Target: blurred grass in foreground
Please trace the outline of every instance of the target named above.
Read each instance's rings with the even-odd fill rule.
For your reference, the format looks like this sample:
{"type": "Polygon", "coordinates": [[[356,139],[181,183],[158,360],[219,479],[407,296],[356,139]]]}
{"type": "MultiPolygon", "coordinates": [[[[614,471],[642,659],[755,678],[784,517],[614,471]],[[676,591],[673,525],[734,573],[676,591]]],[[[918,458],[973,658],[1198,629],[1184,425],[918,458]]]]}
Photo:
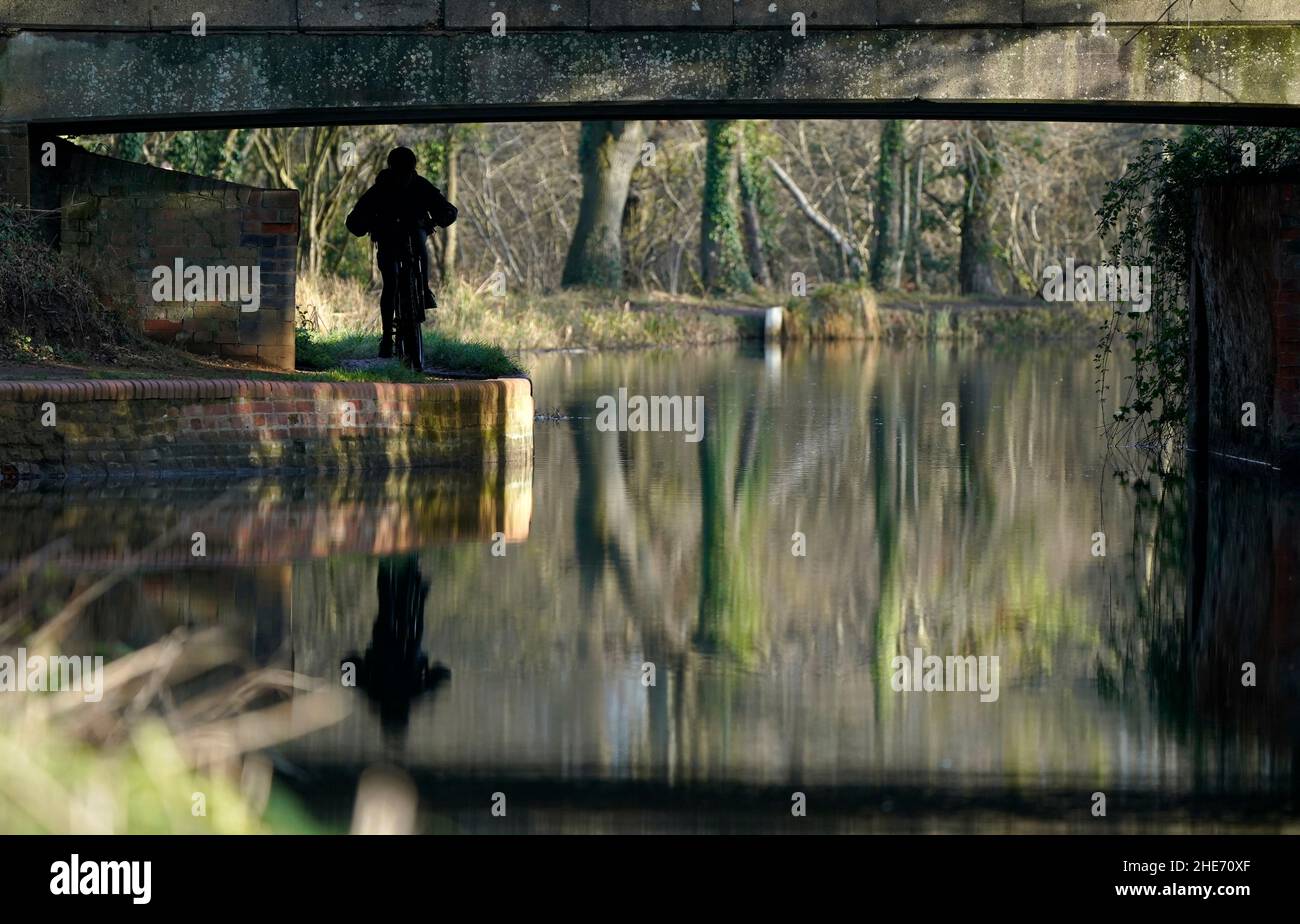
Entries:
{"type": "MultiPolygon", "coordinates": [[[[7,692],[0,692],[0,833],[96,833],[325,833],[276,779],[267,751],[288,740],[334,724],[350,713],[353,698],[332,682],[252,662],[244,649],[221,628],[178,628],[150,643],[108,660],[91,676],[48,673],[35,691],[17,691],[11,662],[7,692]]],[[[50,658],[55,655],[86,656],[88,607],[136,573],[131,554],[92,581],[69,585],[59,569],[46,560],[52,545],[26,557],[0,581],[0,655],[50,658]]],[[[184,521],[155,536],[145,552],[189,534],[184,521]]],[[[200,513],[217,509],[225,500],[224,494],[200,513]]]]}

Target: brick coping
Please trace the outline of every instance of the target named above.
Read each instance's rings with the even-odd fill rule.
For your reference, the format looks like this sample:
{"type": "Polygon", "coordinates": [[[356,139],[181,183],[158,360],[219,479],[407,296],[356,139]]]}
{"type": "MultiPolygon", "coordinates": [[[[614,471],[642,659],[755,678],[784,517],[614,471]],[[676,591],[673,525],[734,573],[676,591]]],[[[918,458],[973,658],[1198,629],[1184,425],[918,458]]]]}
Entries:
{"type": "Polygon", "coordinates": [[[348,397],[384,399],[408,396],[412,393],[449,390],[473,392],[514,382],[526,383],[531,393],[532,381],[524,376],[484,379],[460,379],[421,383],[292,381],[278,380],[183,378],[153,379],[35,380],[0,382],[0,401],[11,400],[31,401],[40,399],[74,401],[149,399],[192,400],[234,398],[313,398],[348,397]]]}

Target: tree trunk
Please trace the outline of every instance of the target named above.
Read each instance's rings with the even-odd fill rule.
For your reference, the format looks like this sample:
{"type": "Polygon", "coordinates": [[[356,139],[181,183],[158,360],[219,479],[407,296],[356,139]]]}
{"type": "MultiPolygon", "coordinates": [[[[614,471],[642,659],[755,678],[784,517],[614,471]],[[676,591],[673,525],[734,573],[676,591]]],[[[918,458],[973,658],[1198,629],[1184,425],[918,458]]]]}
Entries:
{"type": "Polygon", "coordinates": [[[739,123],[729,120],[709,120],[702,211],[700,253],[701,273],[706,289],[711,292],[746,291],[753,287],[753,280],[747,267],[741,232],[738,202],[738,177],[736,148],[740,132],[739,123]]]}
{"type": "Polygon", "coordinates": [[[903,164],[904,124],[901,120],[887,120],[882,124],[875,213],[876,231],[870,274],[872,285],[879,290],[885,286],[898,258],[900,231],[896,218],[898,203],[898,186],[903,164]]]}
{"type": "Polygon", "coordinates": [[[563,286],[588,285],[612,288],[619,287],[623,282],[621,228],[632,173],[638,162],[645,133],[645,123],[638,121],[592,121],[583,123],[579,155],[583,182],[583,190],[578,219],[568,253],[562,277],[563,286]]]}
{"type": "Polygon", "coordinates": [[[966,178],[967,189],[963,204],[961,223],[961,242],[959,262],[959,289],[962,294],[998,294],[993,268],[995,248],[990,222],[994,183],[1001,170],[994,153],[992,130],[987,122],[975,123],[968,142],[963,168],[966,178]]]}
{"type": "MultiPolygon", "coordinates": [[[[745,131],[739,132],[739,143],[737,155],[739,188],[746,255],[751,276],[756,283],[765,288],[770,287],[771,280],[764,240],[759,198],[760,194],[758,172],[760,168],[755,161],[755,152],[745,146],[745,131]]],[[[757,123],[750,123],[749,127],[756,127],[757,123]]]]}
{"type": "MultiPolygon", "coordinates": [[[[447,127],[443,169],[446,187],[443,191],[446,199],[455,205],[459,197],[459,145],[458,126],[452,125],[447,127]]],[[[440,272],[443,285],[449,285],[454,278],[456,270],[458,227],[454,223],[443,230],[441,251],[440,272]]]]}
{"type": "MultiPolygon", "coordinates": [[[[905,160],[901,166],[901,174],[903,181],[903,187],[901,201],[901,215],[899,227],[898,246],[892,271],[891,284],[894,289],[902,289],[903,269],[907,251],[910,241],[911,219],[911,195],[909,166],[905,160]]],[[[917,150],[918,157],[921,152],[917,150]]]]}
{"type": "Polygon", "coordinates": [[[914,188],[914,204],[911,230],[909,234],[909,242],[913,257],[913,274],[915,287],[919,292],[924,290],[922,249],[924,244],[922,237],[922,199],[924,184],[924,165],[928,131],[926,123],[922,121],[920,137],[916,149],[916,178],[914,188]]]}

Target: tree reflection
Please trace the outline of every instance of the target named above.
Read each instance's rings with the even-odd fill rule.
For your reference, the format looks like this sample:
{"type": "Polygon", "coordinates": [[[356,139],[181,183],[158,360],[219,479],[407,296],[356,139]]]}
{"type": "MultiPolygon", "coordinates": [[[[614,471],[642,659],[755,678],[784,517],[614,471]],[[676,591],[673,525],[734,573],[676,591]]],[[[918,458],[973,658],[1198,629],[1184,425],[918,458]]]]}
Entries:
{"type": "Polygon", "coordinates": [[[707,653],[723,653],[741,663],[751,663],[759,653],[763,621],[763,601],[760,580],[761,561],[757,551],[770,527],[764,507],[772,431],[759,398],[743,404],[725,384],[704,439],[698,444],[701,511],[699,619],[695,637],[696,646],[707,653]]]}

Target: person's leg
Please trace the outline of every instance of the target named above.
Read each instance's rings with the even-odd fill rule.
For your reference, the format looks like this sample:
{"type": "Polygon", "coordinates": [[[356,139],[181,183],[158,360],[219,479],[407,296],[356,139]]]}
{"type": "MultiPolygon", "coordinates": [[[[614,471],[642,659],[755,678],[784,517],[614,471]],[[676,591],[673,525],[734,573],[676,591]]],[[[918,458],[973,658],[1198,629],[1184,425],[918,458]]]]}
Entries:
{"type": "MultiPolygon", "coordinates": [[[[432,292],[429,283],[429,262],[427,241],[428,233],[422,230],[419,233],[420,246],[418,255],[420,266],[421,277],[423,286],[422,291],[426,293],[426,296],[432,292]]],[[[426,310],[432,310],[434,306],[430,304],[425,305],[426,310]]]]}
{"type": "Polygon", "coordinates": [[[390,358],[393,354],[394,306],[397,290],[397,273],[396,262],[384,248],[379,248],[377,257],[382,280],[382,289],[380,303],[382,330],[382,337],[379,352],[380,358],[390,358]]]}

